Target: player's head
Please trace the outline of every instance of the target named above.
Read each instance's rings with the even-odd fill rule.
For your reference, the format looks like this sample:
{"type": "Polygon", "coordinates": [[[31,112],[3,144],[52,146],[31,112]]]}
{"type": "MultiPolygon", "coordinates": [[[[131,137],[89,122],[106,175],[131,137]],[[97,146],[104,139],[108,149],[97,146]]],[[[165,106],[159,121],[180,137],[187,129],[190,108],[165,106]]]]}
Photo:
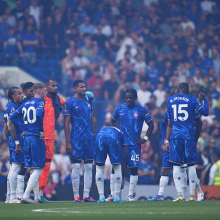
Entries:
{"type": "Polygon", "coordinates": [[[34,83],[32,82],[27,82],[25,83],[24,83],[22,87],[23,91],[23,93],[26,99],[29,100],[30,99],[34,96],[33,91],[33,87],[34,83]]]}
{"type": "Polygon", "coordinates": [[[73,88],[75,93],[80,96],[85,96],[86,90],[85,82],[82,80],[75,80],[73,83],[73,88]]]}
{"type": "Polygon", "coordinates": [[[126,103],[128,107],[134,107],[135,105],[135,103],[137,99],[137,91],[134,89],[127,89],[125,92],[124,96],[125,100],[126,103]]]}
{"type": "Polygon", "coordinates": [[[185,82],[181,83],[178,85],[180,95],[181,94],[189,94],[189,84],[185,82]]]}
{"type": "Polygon", "coordinates": [[[177,87],[175,87],[171,90],[170,95],[171,96],[175,95],[179,92],[179,88],[177,87]]]}
{"type": "Polygon", "coordinates": [[[23,94],[20,88],[18,87],[10,87],[8,91],[8,102],[12,102],[16,103],[16,104],[24,102],[23,101],[23,94]]]}
{"type": "Polygon", "coordinates": [[[52,95],[52,96],[57,94],[57,81],[56,80],[52,78],[49,78],[45,80],[45,84],[47,88],[47,92],[51,95],[52,95]]]}
{"type": "Polygon", "coordinates": [[[47,89],[45,84],[41,83],[36,83],[33,85],[33,89],[34,97],[35,97],[43,99],[45,99],[47,93],[47,89]]]}

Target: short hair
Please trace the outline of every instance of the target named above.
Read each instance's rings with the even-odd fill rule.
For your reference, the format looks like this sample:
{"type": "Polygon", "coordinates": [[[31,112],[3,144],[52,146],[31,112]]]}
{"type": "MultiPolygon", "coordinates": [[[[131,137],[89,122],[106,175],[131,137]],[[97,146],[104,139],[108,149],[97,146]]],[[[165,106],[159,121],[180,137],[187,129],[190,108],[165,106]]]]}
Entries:
{"type": "Polygon", "coordinates": [[[136,101],[138,97],[137,96],[137,91],[134,89],[127,89],[124,94],[124,99],[125,97],[125,96],[127,93],[131,93],[132,95],[135,99],[136,101]]]}
{"type": "Polygon", "coordinates": [[[38,89],[42,89],[46,87],[46,85],[42,83],[35,83],[33,86],[33,91],[35,94],[38,89]]]}
{"type": "Polygon", "coordinates": [[[171,96],[176,95],[174,94],[179,92],[179,88],[177,86],[175,87],[171,90],[170,95],[171,96]]]}
{"type": "Polygon", "coordinates": [[[86,83],[82,80],[75,80],[73,83],[73,88],[79,87],[77,86],[81,83],[86,83]]]}
{"type": "Polygon", "coordinates": [[[55,81],[55,82],[57,81],[53,78],[47,78],[44,83],[46,86],[50,85],[50,81],[55,81]]]}
{"type": "Polygon", "coordinates": [[[180,83],[178,87],[180,89],[178,90],[182,92],[180,93],[188,94],[189,92],[189,84],[185,82],[181,83],[180,83]]]}
{"type": "Polygon", "coordinates": [[[34,84],[33,82],[27,82],[22,85],[22,90],[25,91],[28,89],[32,88],[34,84]]]}

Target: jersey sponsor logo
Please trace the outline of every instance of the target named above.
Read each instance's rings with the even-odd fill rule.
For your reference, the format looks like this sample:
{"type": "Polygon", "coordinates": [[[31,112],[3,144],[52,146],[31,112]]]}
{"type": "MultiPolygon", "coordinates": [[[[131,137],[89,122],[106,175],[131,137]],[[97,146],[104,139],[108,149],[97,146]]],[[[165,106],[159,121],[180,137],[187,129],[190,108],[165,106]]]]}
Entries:
{"type": "Polygon", "coordinates": [[[45,107],[44,106],[44,102],[41,102],[39,106],[41,108],[45,107]]]}
{"type": "Polygon", "coordinates": [[[138,113],[134,113],[134,117],[138,117],[138,113]]]}

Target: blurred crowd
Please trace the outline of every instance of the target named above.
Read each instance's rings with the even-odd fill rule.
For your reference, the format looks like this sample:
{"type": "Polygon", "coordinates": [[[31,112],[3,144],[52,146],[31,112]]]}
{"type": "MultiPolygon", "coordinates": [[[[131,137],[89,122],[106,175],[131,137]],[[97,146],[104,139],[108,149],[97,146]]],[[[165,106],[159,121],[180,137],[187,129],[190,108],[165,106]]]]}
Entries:
{"type": "MultiPolygon", "coordinates": [[[[55,49],[59,54],[60,71],[63,86],[71,91],[72,83],[75,79],[85,80],[88,90],[95,94],[95,100],[104,103],[106,107],[103,111],[104,125],[108,125],[115,106],[124,102],[124,91],[128,88],[135,88],[138,93],[138,102],[147,108],[154,120],[155,128],[150,139],[142,148],[142,158],[139,175],[139,183],[157,184],[160,173],[162,154],[164,147],[160,132],[160,122],[166,110],[166,100],[171,90],[181,82],[188,82],[191,88],[191,94],[197,97],[200,91],[204,92],[210,102],[210,116],[202,118],[203,124],[202,132],[197,146],[199,155],[198,174],[202,184],[208,184],[210,167],[214,162],[214,155],[220,148],[220,59],[220,1],[214,0],[165,0],[141,0],[137,1],[127,0],[27,0],[0,0],[0,46],[7,53],[8,65],[15,65],[17,57],[23,60],[27,59],[32,65],[36,65],[36,57],[42,47],[51,54],[55,49]]],[[[61,158],[66,156],[62,146],[64,145],[63,116],[58,119],[56,126],[56,154],[54,158],[53,178],[52,182],[65,184],[65,177],[69,172],[69,163],[61,158]],[[59,172],[59,179],[55,174],[59,172]]],[[[6,144],[1,132],[1,149],[0,154],[4,159],[6,144]]],[[[5,102],[4,98],[5,88],[1,85],[2,89],[1,94],[0,107],[3,112],[5,102]]],[[[143,133],[148,128],[144,126],[143,133]]],[[[100,121],[97,115],[95,120],[100,121]]],[[[106,174],[106,180],[110,175],[106,174]]]]}

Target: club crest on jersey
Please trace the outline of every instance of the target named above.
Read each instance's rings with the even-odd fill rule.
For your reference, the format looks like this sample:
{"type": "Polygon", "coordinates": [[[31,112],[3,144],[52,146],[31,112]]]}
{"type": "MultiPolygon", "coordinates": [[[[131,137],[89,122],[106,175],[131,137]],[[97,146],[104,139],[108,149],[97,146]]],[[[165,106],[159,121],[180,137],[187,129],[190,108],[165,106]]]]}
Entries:
{"type": "Polygon", "coordinates": [[[138,113],[134,113],[134,116],[135,118],[138,117],[138,113]]]}
{"type": "Polygon", "coordinates": [[[15,110],[15,108],[13,106],[11,109],[11,112],[14,112],[15,110]]]}

